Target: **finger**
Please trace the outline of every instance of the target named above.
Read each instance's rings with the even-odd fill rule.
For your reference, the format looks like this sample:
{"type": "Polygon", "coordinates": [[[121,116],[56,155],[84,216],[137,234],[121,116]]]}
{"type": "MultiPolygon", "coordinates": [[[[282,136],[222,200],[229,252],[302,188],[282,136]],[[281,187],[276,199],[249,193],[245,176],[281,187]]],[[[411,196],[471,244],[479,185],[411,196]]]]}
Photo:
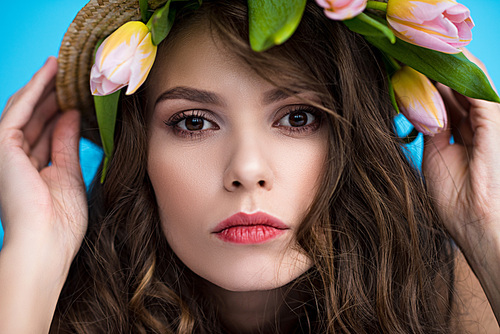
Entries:
{"type": "MultiPolygon", "coordinates": [[[[0,121],[2,120],[4,115],[9,108],[15,103],[24,92],[26,89],[26,85],[20,89],[14,94],[9,98],[4,109],[4,112],[0,114],[0,121]]],[[[55,75],[50,81],[47,86],[44,90],[41,97],[41,100],[44,100],[49,93],[55,89],[56,80],[55,75]]]]}
{"type": "Polygon", "coordinates": [[[453,94],[460,106],[462,106],[466,113],[470,110],[471,104],[471,102],[468,97],[465,96],[455,91],[453,91],[453,94]]]}
{"type": "Polygon", "coordinates": [[[2,120],[0,127],[14,128],[19,129],[26,125],[39,101],[55,76],[57,69],[57,60],[53,57],[49,57],[44,66],[37,72],[26,86],[15,97],[10,107],[4,111],[2,120]]]}
{"type": "Polygon", "coordinates": [[[448,130],[443,131],[432,136],[424,136],[424,143],[423,162],[424,164],[428,161],[435,159],[439,159],[440,154],[448,147],[450,146],[451,132],[448,128],[448,130]]]}
{"type": "Polygon", "coordinates": [[[469,147],[472,145],[473,133],[470,126],[468,109],[464,108],[464,103],[460,103],[456,94],[448,87],[438,83],[436,86],[441,95],[447,111],[449,115],[449,126],[455,142],[469,147]]]}
{"type": "Polygon", "coordinates": [[[41,134],[48,121],[51,120],[58,110],[58,106],[57,101],[56,94],[55,90],[51,90],[53,91],[43,100],[39,104],[36,108],[31,118],[23,129],[25,136],[26,141],[32,146],[38,141],[41,134]]]}
{"type": "Polygon", "coordinates": [[[63,113],[55,126],[53,134],[51,152],[51,160],[53,164],[60,172],[63,177],[61,183],[66,181],[74,185],[74,180],[79,180],[83,185],[83,181],[79,161],[79,153],[78,149],[79,141],[80,114],[76,110],[71,110],[63,113]]]}
{"type": "Polygon", "coordinates": [[[23,139],[22,146],[23,150],[27,156],[30,156],[31,154],[31,148],[27,141],[23,139]]]}
{"type": "MultiPolygon", "coordinates": [[[[28,84],[24,86],[9,98],[7,102],[3,112],[0,116],[0,121],[1,121],[9,108],[18,100],[20,96],[24,96],[23,95],[27,89],[29,82],[28,84]]],[[[55,89],[56,77],[55,79],[55,75],[49,82],[42,93],[41,98],[41,100],[45,99],[45,98],[49,93],[55,89]]]]}
{"type": "Polygon", "coordinates": [[[39,139],[36,144],[31,151],[31,159],[34,166],[38,171],[48,165],[50,158],[51,141],[53,132],[56,124],[60,117],[60,115],[57,115],[47,123],[39,139]]]}
{"type": "Polygon", "coordinates": [[[498,150],[496,149],[500,140],[500,104],[481,100],[470,99],[471,104],[470,115],[470,120],[471,128],[474,133],[474,144],[477,148],[491,152],[496,152],[492,154],[498,155],[498,150]]]}

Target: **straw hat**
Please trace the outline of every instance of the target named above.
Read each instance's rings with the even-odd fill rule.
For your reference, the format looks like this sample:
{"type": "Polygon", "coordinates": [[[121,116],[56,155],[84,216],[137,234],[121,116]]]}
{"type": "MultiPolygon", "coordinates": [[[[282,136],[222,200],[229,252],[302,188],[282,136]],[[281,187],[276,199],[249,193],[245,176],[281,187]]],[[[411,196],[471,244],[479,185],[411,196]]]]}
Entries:
{"type": "MultiPolygon", "coordinates": [[[[62,110],[77,109],[82,112],[82,129],[96,129],[89,132],[85,131],[83,135],[98,143],[97,123],[94,110],[93,98],[90,92],[90,72],[93,62],[93,57],[96,45],[123,24],[129,21],[140,20],[139,0],[91,0],[86,6],[81,9],[69,27],[63,39],[58,56],[59,68],[56,79],[56,87],[59,106],[62,110]]],[[[167,0],[148,0],[149,7],[152,11],[164,4],[167,0]]]]}

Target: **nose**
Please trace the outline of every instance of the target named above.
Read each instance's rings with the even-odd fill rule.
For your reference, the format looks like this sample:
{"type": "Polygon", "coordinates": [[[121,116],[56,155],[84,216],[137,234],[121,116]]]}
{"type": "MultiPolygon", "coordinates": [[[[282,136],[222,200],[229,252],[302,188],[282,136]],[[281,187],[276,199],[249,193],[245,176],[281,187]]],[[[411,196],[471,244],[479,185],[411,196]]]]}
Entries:
{"type": "Polygon", "coordinates": [[[264,140],[249,136],[245,136],[239,140],[236,140],[228,147],[230,156],[228,162],[223,178],[224,188],[228,191],[232,192],[240,190],[253,191],[259,189],[267,190],[268,191],[272,189],[274,180],[274,175],[272,165],[270,147],[265,145],[264,140]]]}

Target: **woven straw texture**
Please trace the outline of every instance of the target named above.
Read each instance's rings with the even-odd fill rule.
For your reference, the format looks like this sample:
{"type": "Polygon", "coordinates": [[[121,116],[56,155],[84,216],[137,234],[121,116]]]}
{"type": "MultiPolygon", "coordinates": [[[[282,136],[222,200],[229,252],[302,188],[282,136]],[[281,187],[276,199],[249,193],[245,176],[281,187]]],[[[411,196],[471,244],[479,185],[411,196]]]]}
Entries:
{"type": "MultiPolygon", "coordinates": [[[[77,109],[82,112],[82,135],[97,143],[99,142],[98,128],[94,109],[93,98],[90,92],[90,71],[92,66],[95,47],[99,41],[104,39],[120,26],[129,21],[141,19],[138,0],[91,0],[77,15],[69,27],[63,39],[58,58],[59,66],[56,80],[57,94],[59,105],[62,110],[77,109]]],[[[150,9],[154,10],[164,4],[167,0],[149,0],[150,9]]]]}

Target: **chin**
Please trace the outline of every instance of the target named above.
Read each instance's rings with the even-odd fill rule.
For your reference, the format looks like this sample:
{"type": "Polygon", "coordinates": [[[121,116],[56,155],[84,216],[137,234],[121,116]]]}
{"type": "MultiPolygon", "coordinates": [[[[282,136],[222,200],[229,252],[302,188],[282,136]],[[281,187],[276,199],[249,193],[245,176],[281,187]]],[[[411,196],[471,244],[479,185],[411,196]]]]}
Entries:
{"type": "Polygon", "coordinates": [[[312,264],[310,260],[306,260],[291,266],[282,267],[278,270],[268,270],[271,268],[262,268],[252,271],[250,266],[242,266],[242,268],[229,268],[219,273],[211,273],[207,275],[206,273],[196,273],[200,276],[211,283],[225,290],[235,292],[259,291],[272,290],[282,287],[290,283],[299,277],[311,268],[312,264]]]}

